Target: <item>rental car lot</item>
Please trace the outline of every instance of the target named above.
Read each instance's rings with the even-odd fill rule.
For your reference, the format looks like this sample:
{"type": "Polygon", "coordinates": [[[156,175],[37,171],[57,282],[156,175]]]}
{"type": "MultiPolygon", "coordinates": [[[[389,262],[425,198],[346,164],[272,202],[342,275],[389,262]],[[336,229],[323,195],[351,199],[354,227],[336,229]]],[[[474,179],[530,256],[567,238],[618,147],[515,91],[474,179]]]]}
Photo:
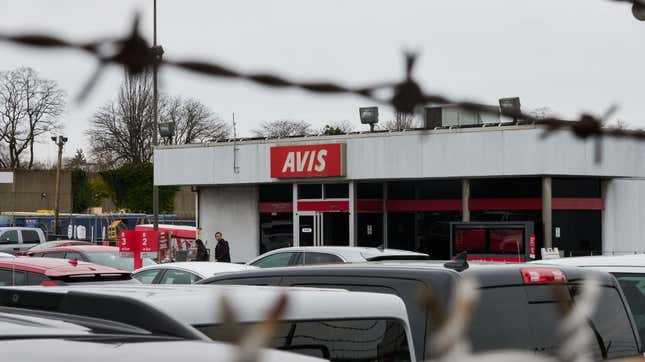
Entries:
{"type": "MultiPolygon", "coordinates": [[[[227,318],[234,317],[240,324],[243,334],[264,321],[282,297],[286,296],[286,307],[277,324],[276,333],[270,341],[270,347],[337,361],[356,360],[377,360],[416,361],[405,306],[400,298],[386,294],[351,292],[334,289],[288,288],[238,286],[179,285],[174,286],[142,286],[66,287],[46,288],[38,287],[0,288],[0,305],[38,309],[45,309],[74,304],[77,312],[90,317],[101,317],[109,312],[96,310],[93,305],[105,299],[127,299],[147,308],[153,308],[195,328],[214,340],[227,341],[232,338],[232,330],[225,323],[227,318]],[[47,295],[46,300],[57,299],[62,301],[48,306],[33,301],[37,294],[42,298],[47,295]],[[233,315],[226,313],[221,304],[225,296],[230,303],[233,315]],[[64,298],[78,298],[73,302],[63,302],[64,298]],[[17,293],[17,303],[12,296],[17,293]]],[[[141,317],[124,311],[122,315],[113,316],[120,322],[147,324],[141,317]]]]}
{"type": "Polygon", "coordinates": [[[420,291],[431,289],[443,306],[450,305],[455,284],[464,277],[474,278],[480,286],[480,296],[468,333],[474,351],[479,352],[503,349],[511,349],[556,354],[561,341],[558,331],[560,319],[559,307],[552,292],[552,284],[561,284],[566,286],[571,303],[575,303],[581,281],[590,274],[602,283],[602,292],[595,311],[589,319],[600,337],[591,351],[594,359],[611,358],[640,354],[640,340],[636,327],[616,280],[607,273],[588,271],[573,267],[541,267],[530,265],[467,264],[453,263],[449,269],[441,263],[431,262],[372,262],[360,264],[344,264],[291,268],[274,268],[216,276],[199,283],[210,284],[264,285],[335,288],[357,291],[366,291],[398,295],[406,304],[417,356],[428,355],[429,350],[425,343],[434,331],[433,323],[427,310],[420,303],[420,291]]]}

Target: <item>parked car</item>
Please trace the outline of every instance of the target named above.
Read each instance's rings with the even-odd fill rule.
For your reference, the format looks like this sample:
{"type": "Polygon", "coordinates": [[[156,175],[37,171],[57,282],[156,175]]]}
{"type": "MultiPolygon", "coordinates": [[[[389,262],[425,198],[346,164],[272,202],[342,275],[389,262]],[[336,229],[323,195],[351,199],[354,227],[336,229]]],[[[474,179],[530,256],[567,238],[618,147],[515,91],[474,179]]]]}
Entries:
{"type": "Polygon", "coordinates": [[[38,244],[46,242],[46,238],[43,232],[40,228],[16,227],[0,227],[0,252],[6,252],[12,254],[28,249],[38,244]]]}
{"type": "Polygon", "coordinates": [[[29,252],[34,252],[46,249],[62,246],[87,245],[96,245],[89,242],[78,240],[55,240],[53,241],[49,241],[37,244],[29,248],[15,253],[15,255],[28,255],[29,252]]]}
{"type": "Polygon", "coordinates": [[[637,255],[573,257],[537,261],[532,263],[559,265],[576,266],[589,269],[600,270],[611,273],[617,279],[630,308],[639,331],[641,342],[645,342],[645,254],[635,254],[637,255]]]}
{"type": "Polygon", "coordinates": [[[418,260],[429,259],[428,254],[413,252],[404,250],[361,247],[325,246],[317,247],[312,246],[310,247],[291,247],[278,249],[262,254],[246,264],[261,268],[324,264],[335,263],[346,263],[361,262],[377,260],[403,260],[407,259],[418,260]]]}
{"type": "MultiPolygon", "coordinates": [[[[71,259],[75,259],[79,260],[107,266],[131,272],[134,271],[134,258],[121,256],[118,247],[110,246],[88,245],[71,245],[69,246],[63,246],[40,250],[28,252],[27,256],[71,259]]],[[[143,266],[156,265],[155,261],[149,258],[143,258],[143,266]]]]}
{"type": "Polygon", "coordinates": [[[256,267],[231,263],[207,262],[177,262],[173,263],[156,264],[141,268],[135,271],[133,277],[144,284],[191,284],[203,279],[222,273],[239,271],[255,269],[256,267]]]}
{"type": "Polygon", "coordinates": [[[96,283],[100,284],[117,283],[131,283],[140,284],[136,280],[132,278],[130,272],[125,271],[110,267],[74,260],[69,260],[53,258],[42,258],[20,257],[10,258],[0,258],[0,286],[41,285],[53,285],[87,283],[96,283]]]}
{"type": "MultiPolygon", "coordinates": [[[[192,285],[156,286],[144,286],[68,287],[46,288],[50,295],[79,294],[88,298],[88,307],[94,298],[128,298],[153,307],[179,320],[187,323],[214,340],[228,340],[232,337],[230,328],[224,324],[226,317],[220,311],[217,304],[226,296],[234,310],[234,316],[240,324],[242,333],[247,332],[249,328],[265,321],[268,312],[274,308],[280,297],[287,295],[287,305],[270,342],[270,347],[335,361],[415,361],[414,350],[410,348],[412,341],[405,305],[399,297],[385,294],[355,292],[327,289],[192,285]]],[[[43,288],[30,287],[19,289],[25,293],[43,288]]],[[[75,306],[81,310],[84,305],[79,302],[75,306]]],[[[4,301],[0,287],[0,302],[4,301]]],[[[215,360],[223,360],[216,355],[215,360]]],[[[31,305],[39,303],[32,300],[31,305]]]]}
{"type": "Polygon", "coordinates": [[[562,341],[557,333],[560,313],[551,289],[547,285],[556,283],[567,285],[573,302],[579,290],[579,282],[590,272],[602,283],[602,292],[596,309],[590,319],[601,338],[591,352],[596,359],[636,355],[640,353],[640,341],[636,327],[615,279],[607,273],[590,271],[573,267],[541,267],[524,264],[469,264],[462,260],[445,263],[433,262],[376,262],[266,269],[216,276],[199,282],[205,284],[263,285],[332,288],[393,294],[400,296],[405,301],[412,330],[416,355],[425,356],[430,354],[425,342],[433,334],[433,323],[427,310],[420,302],[420,292],[430,288],[444,307],[450,305],[453,291],[457,282],[467,276],[476,280],[480,287],[480,297],[468,331],[473,350],[477,352],[505,349],[511,349],[556,354],[562,341]],[[537,278],[527,278],[532,272],[537,278]],[[553,275],[561,276],[557,281],[553,275]]]}
{"type": "MultiPolygon", "coordinates": [[[[5,288],[0,294],[1,303],[13,307],[0,307],[0,347],[4,359],[8,361],[69,361],[78,360],[80,355],[95,362],[111,362],[115,361],[134,362],[146,361],[165,362],[187,361],[204,362],[237,360],[238,352],[237,347],[229,344],[209,341],[204,335],[190,327],[175,320],[155,309],[136,303],[125,304],[113,298],[109,300],[98,298],[88,300],[86,295],[75,298],[58,298],[57,301],[66,300],[56,305],[49,305],[47,311],[34,309],[33,303],[28,306],[19,302],[32,296],[37,300],[56,300],[51,293],[35,291],[24,291],[5,288]],[[89,303],[102,306],[99,312],[109,313],[109,317],[132,316],[136,313],[139,318],[127,320],[133,324],[76,313],[89,303]],[[70,313],[60,313],[61,309],[70,313]],[[128,309],[135,313],[127,313],[128,309]]],[[[318,359],[281,351],[264,349],[260,351],[261,361],[309,362],[320,361],[318,359]]],[[[91,308],[85,308],[81,310],[91,313],[91,308]]]]}

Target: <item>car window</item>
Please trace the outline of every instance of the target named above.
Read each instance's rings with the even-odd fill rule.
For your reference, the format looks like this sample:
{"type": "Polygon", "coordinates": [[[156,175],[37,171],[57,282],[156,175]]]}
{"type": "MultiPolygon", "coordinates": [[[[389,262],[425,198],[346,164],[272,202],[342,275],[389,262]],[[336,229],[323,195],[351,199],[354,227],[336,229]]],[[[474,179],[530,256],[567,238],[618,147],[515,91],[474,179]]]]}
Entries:
{"type": "MultiPolygon", "coordinates": [[[[411,361],[411,357],[404,324],[400,320],[390,319],[365,318],[358,319],[300,321],[283,321],[277,323],[273,337],[268,343],[268,347],[325,359],[333,361],[398,361],[402,362],[411,361]]],[[[227,341],[230,337],[230,331],[221,325],[212,325],[200,326],[195,327],[214,340],[227,341]]],[[[243,331],[256,327],[255,323],[242,323],[243,331]]]]}
{"type": "Polygon", "coordinates": [[[25,272],[16,270],[0,269],[0,286],[25,285],[26,277],[25,272]]]}
{"type": "Polygon", "coordinates": [[[66,252],[65,255],[65,259],[75,259],[83,261],[84,260],[83,255],[77,252],[66,252]]]}
{"type": "MultiPolygon", "coordinates": [[[[129,271],[134,271],[134,263],[133,258],[129,257],[123,257],[117,252],[113,252],[107,251],[105,252],[90,252],[86,253],[88,260],[89,261],[96,264],[108,266],[119,269],[129,271]]],[[[148,258],[143,258],[143,266],[153,265],[157,263],[148,258]]]]}
{"type": "Polygon", "coordinates": [[[50,279],[46,276],[42,274],[30,272],[27,272],[27,285],[39,285],[43,282],[48,280],[50,279]]]}
{"type": "Polygon", "coordinates": [[[34,230],[22,230],[21,233],[22,233],[23,243],[40,243],[40,238],[38,232],[34,230]]]}
{"type": "Polygon", "coordinates": [[[10,231],[6,231],[0,235],[0,244],[18,244],[19,242],[18,232],[15,230],[8,230],[10,231]]]}
{"type": "Polygon", "coordinates": [[[307,265],[323,264],[338,263],[344,262],[337,256],[332,254],[315,252],[304,252],[305,257],[304,264],[307,265]]]}
{"type": "Polygon", "coordinates": [[[43,253],[43,257],[54,258],[65,258],[65,252],[46,252],[48,253],[43,253]]]}
{"type": "Polygon", "coordinates": [[[165,273],[160,281],[160,284],[191,284],[201,279],[201,278],[194,274],[189,272],[180,270],[172,269],[167,269],[165,273]]]}
{"type": "Polygon", "coordinates": [[[138,272],[134,274],[133,273],[133,277],[141,282],[141,283],[146,284],[152,284],[152,283],[157,276],[162,270],[160,269],[148,269],[150,270],[146,270],[138,272]]]}
{"type": "Polygon", "coordinates": [[[640,336],[641,342],[645,344],[645,274],[629,273],[614,273],[614,275],[618,281],[625,297],[629,305],[640,336]]]}
{"type": "Polygon", "coordinates": [[[290,260],[295,253],[293,252],[284,252],[282,253],[276,253],[265,257],[259,260],[251,265],[261,268],[280,267],[290,266],[290,260]]]}

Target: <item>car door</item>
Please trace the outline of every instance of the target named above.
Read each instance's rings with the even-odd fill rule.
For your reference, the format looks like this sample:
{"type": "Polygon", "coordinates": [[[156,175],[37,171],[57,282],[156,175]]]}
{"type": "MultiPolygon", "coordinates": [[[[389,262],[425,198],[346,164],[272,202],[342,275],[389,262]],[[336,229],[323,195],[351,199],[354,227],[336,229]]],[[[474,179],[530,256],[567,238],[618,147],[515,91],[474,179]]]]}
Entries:
{"type": "Polygon", "coordinates": [[[7,230],[0,233],[0,252],[5,252],[13,254],[20,250],[20,242],[19,235],[17,230],[7,230]]]}

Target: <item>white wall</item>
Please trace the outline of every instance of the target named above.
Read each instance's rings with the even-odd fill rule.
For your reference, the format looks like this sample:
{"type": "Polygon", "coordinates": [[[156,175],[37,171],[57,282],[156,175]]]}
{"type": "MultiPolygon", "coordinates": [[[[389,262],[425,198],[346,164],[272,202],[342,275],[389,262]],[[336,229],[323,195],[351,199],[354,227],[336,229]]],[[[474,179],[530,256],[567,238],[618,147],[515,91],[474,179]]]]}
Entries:
{"type": "Polygon", "coordinates": [[[603,218],[603,253],[609,253],[614,252],[619,253],[632,252],[636,251],[645,252],[645,179],[614,179],[607,181],[605,194],[603,218]]]}
{"type": "Polygon", "coordinates": [[[221,231],[224,239],[229,242],[232,262],[245,262],[258,255],[259,242],[258,237],[259,233],[258,192],[257,186],[221,186],[219,187],[204,187],[199,189],[199,208],[200,238],[208,242],[208,246],[211,250],[211,254],[214,258],[214,250],[216,243],[214,236],[215,231],[221,231]]]}

